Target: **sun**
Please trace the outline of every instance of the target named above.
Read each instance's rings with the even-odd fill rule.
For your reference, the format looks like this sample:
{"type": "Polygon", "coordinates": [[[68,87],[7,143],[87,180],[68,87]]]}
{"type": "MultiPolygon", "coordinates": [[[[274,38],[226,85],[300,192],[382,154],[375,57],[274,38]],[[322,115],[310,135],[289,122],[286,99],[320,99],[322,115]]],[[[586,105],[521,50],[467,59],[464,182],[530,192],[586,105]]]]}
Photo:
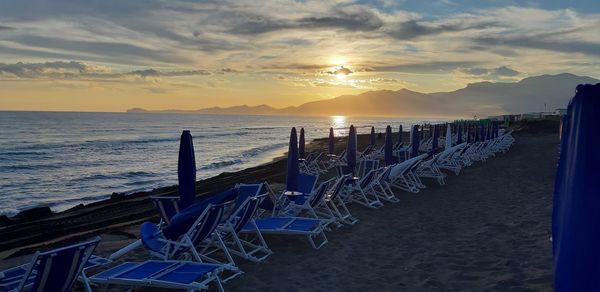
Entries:
{"type": "Polygon", "coordinates": [[[341,81],[345,79],[347,75],[343,73],[338,73],[334,75],[336,76],[335,77],[339,80],[341,81]]]}
{"type": "Polygon", "coordinates": [[[347,59],[343,57],[339,56],[334,56],[330,58],[330,64],[336,66],[345,66],[347,63],[347,59]]]}

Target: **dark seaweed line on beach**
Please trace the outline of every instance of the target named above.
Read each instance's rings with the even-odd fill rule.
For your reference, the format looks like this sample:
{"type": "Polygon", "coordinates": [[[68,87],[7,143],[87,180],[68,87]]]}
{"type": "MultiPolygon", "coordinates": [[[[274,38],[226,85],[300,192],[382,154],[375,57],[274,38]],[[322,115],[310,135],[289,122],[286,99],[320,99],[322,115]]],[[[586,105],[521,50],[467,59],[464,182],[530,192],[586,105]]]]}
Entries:
{"type": "MultiPolygon", "coordinates": [[[[67,236],[71,234],[84,233],[88,235],[98,234],[125,222],[133,222],[152,218],[157,216],[155,209],[148,197],[155,195],[176,195],[178,189],[174,186],[151,191],[134,194],[115,199],[106,200],[90,204],[80,209],[58,213],[38,220],[19,220],[11,225],[0,227],[0,238],[4,238],[0,244],[0,251],[4,251],[25,246],[31,246],[40,243],[67,236]]],[[[236,183],[268,180],[273,181],[279,181],[284,173],[285,161],[280,160],[264,165],[232,173],[224,173],[212,178],[204,180],[198,182],[198,197],[211,193],[216,192],[236,183]]]]}

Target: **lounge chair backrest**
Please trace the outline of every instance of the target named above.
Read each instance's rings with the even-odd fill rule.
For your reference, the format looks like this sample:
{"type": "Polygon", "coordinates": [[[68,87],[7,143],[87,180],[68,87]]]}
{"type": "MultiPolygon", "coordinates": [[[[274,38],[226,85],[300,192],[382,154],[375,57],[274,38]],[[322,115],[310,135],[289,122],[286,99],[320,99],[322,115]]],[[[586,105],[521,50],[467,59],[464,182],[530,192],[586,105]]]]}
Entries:
{"type": "Polygon", "coordinates": [[[152,196],[151,199],[158,211],[161,218],[165,223],[169,224],[172,217],[176,215],[180,211],[179,204],[179,196],[152,196]]]}
{"type": "Polygon", "coordinates": [[[312,152],[308,154],[305,159],[305,163],[309,163],[313,161],[315,159],[316,153],[314,152],[312,152]]]}
{"type": "Polygon", "coordinates": [[[393,168],[393,166],[388,166],[390,167],[385,167],[381,173],[379,177],[379,181],[382,182],[387,182],[389,179],[391,171],[393,168]]]}
{"type": "Polygon", "coordinates": [[[309,203],[310,206],[315,207],[321,202],[325,195],[328,189],[330,184],[334,179],[333,178],[331,179],[321,183],[317,188],[314,193],[310,198],[309,203]]]}
{"type": "Polygon", "coordinates": [[[250,196],[247,196],[243,203],[233,212],[229,219],[229,222],[233,228],[233,232],[237,233],[246,226],[249,221],[255,216],[256,212],[261,201],[267,197],[267,193],[259,194],[256,193],[250,196]]]}
{"type": "Polygon", "coordinates": [[[332,200],[336,198],[341,192],[343,189],[345,185],[347,180],[350,179],[351,175],[345,175],[337,179],[333,186],[330,195],[329,193],[329,198],[332,200]]]}
{"type": "Polygon", "coordinates": [[[262,182],[261,184],[238,184],[236,188],[237,194],[236,200],[235,201],[235,205],[234,209],[236,210],[240,209],[247,200],[247,199],[251,197],[256,196],[259,194],[263,187],[263,186],[262,182]]]}
{"type": "Polygon", "coordinates": [[[300,173],[298,177],[298,191],[302,193],[309,194],[314,190],[316,183],[318,179],[318,176],[302,173],[300,173]]]}
{"type": "Polygon", "coordinates": [[[98,237],[93,240],[88,241],[57,249],[41,253],[39,252],[35,254],[30,266],[21,283],[17,291],[22,291],[27,280],[35,273],[35,279],[31,287],[31,291],[53,291],[64,292],[71,291],[74,283],[78,278],[101,238],[98,237]]]}
{"type": "Polygon", "coordinates": [[[367,187],[374,181],[377,170],[373,169],[374,170],[370,170],[366,175],[362,177],[359,184],[362,189],[363,187],[363,189],[367,187]]]}
{"type": "Polygon", "coordinates": [[[224,212],[224,209],[227,203],[223,203],[221,204],[209,205],[205,211],[204,216],[200,216],[193,226],[187,233],[187,234],[192,241],[196,245],[200,243],[214,232],[220,222],[224,212]]]}

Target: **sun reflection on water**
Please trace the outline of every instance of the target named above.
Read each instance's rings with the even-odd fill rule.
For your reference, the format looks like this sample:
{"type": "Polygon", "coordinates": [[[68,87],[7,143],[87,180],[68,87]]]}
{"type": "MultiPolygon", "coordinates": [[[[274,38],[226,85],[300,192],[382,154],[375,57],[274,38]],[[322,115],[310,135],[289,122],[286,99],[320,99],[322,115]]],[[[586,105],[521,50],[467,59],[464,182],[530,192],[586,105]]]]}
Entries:
{"type": "Polygon", "coordinates": [[[334,130],[334,134],[336,137],[340,137],[346,135],[348,130],[347,128],[346,121],[347,117],[345,116],[331,116],[331,123],[330,123],[334,130]]]}

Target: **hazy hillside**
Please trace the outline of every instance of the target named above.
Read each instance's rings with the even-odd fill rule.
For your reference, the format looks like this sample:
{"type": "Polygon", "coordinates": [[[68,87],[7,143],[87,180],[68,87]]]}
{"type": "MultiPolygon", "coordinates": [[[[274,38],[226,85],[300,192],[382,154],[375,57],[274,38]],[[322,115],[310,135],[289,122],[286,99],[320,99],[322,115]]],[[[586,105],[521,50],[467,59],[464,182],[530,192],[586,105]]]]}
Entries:
{"type": "MultiPolygon", "coordinates": [[[[215,107],[192,111],[168,110],[159,112],[187,112],[207,114],[226,114],[265,115],[343,115],[358,116],[470,116],[477,115],[482,116],[509,113],[519,113],[544,110],[544,103],[549,111],[558,108],[565,108],[568,102],[573,95],[578,84],[589,83],[599,83],[600,79],[563,73],[556,75],[545,75],[526,78],[518,82],[508,83],[500,83],[484,82],[470,84],[464,88],[451,92],[442,92],[426,94],[403,89],[396,91],[388,90],[370,91],[355,95],[345,95],[330,99],[306,103],[299,106],[276,109],[267,105],[251,106],[244,105],[226,108],[215,107]]],[[[147,112],[142,109],[136,108],[127,112],[147,112]]]]}

